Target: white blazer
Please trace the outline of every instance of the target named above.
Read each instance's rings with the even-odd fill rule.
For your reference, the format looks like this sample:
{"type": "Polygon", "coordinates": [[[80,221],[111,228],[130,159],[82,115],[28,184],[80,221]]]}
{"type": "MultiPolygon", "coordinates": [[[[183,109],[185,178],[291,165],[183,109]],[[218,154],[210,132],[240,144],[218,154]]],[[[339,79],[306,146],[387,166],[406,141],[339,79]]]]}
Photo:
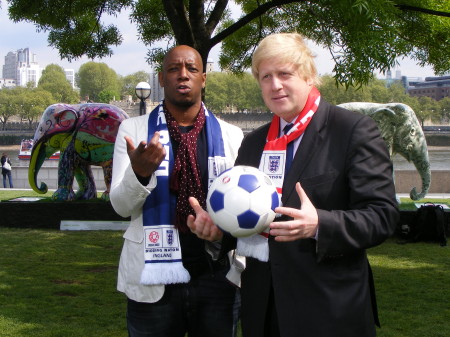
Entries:
{"type": "MultiPolygon", "coordinates": [[[[127,297],[135,301],[153,303],[157,301],[164,295],[164,285],[140,285],[140,278],[144,263],[144,250],[143,245],[144,237],[143,228],[142,207],[147,197],[156,186],[156,176],[152,176],[149,184],[145,187],[138,181],[131,167],[124,137],[129,136],[136,146],[143,140],[147,141],[148,133],[148,122],[149,114],[124,120],[121,124],[116,139],[113,160],[113,171],[110,195],[110,199],[115,212],[124,217],[131,217],[131,222],[124,235],[124,243],[119,264],[117,289],[127,295],[127,297]]],[[[233,167],[243,136],[241,129],[219,119],[224,144],[227,168],[233,167]]],[[[236,267],[242,269],[242,265],[236,267]]]]}

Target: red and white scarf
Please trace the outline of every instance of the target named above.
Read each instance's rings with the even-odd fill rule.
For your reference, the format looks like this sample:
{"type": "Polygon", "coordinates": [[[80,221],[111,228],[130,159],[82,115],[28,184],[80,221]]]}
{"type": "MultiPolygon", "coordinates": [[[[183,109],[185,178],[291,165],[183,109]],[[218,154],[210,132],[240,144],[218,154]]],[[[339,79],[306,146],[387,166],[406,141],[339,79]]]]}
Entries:
{"type": "MultiPolygon", "coordinates": [[[[281,201],[281,197],[286,161],[286,152],[288,143],[294,141],[302,135],[309,124],[315,112],[317,111],[321,96],[317,89],[313,87],[309,94],[306,104],[294,121],[293,126],[286,135],[279,136],[280,128],[280,117],[275,114],[273,118],[267,134],[266,143],[260,161],[259,169],[268,175],[275,185],[281,201]]],[[[269,227],[264,232],[243,238],[237,239],[237,254],[255,258],[262,261],[268,261],[269,257],[268,241],[269,231],[269,227]]]]}

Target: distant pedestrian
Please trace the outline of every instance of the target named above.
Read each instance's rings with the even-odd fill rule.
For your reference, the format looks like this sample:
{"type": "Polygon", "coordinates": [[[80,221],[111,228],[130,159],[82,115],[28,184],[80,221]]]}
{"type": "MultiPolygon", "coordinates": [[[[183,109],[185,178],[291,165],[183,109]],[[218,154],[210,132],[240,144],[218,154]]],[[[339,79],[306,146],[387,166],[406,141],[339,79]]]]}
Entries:
{"type": "Polygon", "coordinates": [[[2,166],[3,184],[4,188],[6,188],[6,178],[8,175],[9,183],[9,187],[12,188],[13,188],[12,178],[11,173],[12,168],[11,167],[11,162],[9,158],[6,153],[3,153],[3,154],[0,161],[2,166]]]}

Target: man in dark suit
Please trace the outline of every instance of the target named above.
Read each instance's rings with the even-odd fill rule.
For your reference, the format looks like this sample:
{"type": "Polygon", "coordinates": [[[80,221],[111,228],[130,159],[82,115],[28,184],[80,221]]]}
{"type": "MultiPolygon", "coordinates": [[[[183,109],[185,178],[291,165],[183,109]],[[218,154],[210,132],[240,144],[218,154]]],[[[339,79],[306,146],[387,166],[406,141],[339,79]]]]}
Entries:
{"type": "MultiPolygon", "coordinates": [[[[268,174],[278,187],[283,205],[275,210],[280,216],[272,223],[266,236],[258,235],[238,240],[236,252],[248,256],[247,265],[242,275],[241,293],[242,299],[242,329],[244,337],[280,336],[285,337],[357,337],[376,336],[375,324],[379,325],[372,274],[366,254],[366,249],[380,244],[393,233],[399,217],[392,177],[392,164],[385,144],[374,121],[369,117],[331,105],[324,101],[315,87],[319,81],[311,52],[299,34],[274,34],[263,39],[253,55],[252,72],[260,85],[265,103],[274,114],[272,122],[248,134],[241,145],[235,165],[248,165],[256,167],[268,174]],[[266,254],[256,247],[264,247],[266,254]]],[[[206,237],[216,231],[199,226],[190,228],[200,236],[206,237]]],[[[223,248],[233,239],[224,234],[222,240],[223,248]]],[[[208,239],[219,239],[217,235],[208,239]]]]}
{"type": "Polygon", "coordinates": [[[365,116],[332,106],[323,100],[314,85],[318,83],[316,70],[311,53],[299,34],[273,34],[262,41],[253,55],[252,71],[260,85],[265,103],[275,115],[273,121],[248,135],[242,144],[235,165],[249,165],[258,167],[274,178],[281,174],[282,202],[284,206],[275,211],[283,215],[270,225],[270,235],[268,239],[269,260],[264,262],[254,258],[247,258],[247,266],[242,276],[242,327],[244,336],[324,336],[358,337],[375,335],[375,325],[378,321],[372,275],[365,250],[381,243],[394,232],[398,218],[392,174],[392,166],[387,149],[373,120],[365,116]],[[294,148],[292,162],[286,173],[271,172],[270,157],[277,158],[276,153],[288,155],[290,146],[294,148]],[[281,130],[290,122],[298,129],[281,137],[281,130]],[[288,137],[285,142],[277,142],[276,138],[288,137]]]}

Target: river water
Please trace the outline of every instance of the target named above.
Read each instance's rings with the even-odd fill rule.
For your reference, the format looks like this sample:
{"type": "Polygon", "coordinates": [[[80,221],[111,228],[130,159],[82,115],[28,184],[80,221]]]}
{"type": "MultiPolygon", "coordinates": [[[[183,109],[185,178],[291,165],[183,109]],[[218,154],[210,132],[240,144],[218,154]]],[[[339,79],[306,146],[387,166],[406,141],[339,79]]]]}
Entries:
{"type": "MultiPolygon", "coordinates": [[[[429,155],[431,170],[450,170],[450,147],[434,147],[429,150],[429,155]]],[[[29,160],[19,160],[18,157],[19,150],[19,146],[0,146],[0,153],[6,152],[10,158],[13,166],[20,167],[29,167],[29,160]]],[[[397,154],[393,157],[394,167],[395,170],[415,170],[414,165],[401,156],[397,154]]],[[[43,166],[50,167],[58,167],[58,160],[46,160],[43,166]]]]}

